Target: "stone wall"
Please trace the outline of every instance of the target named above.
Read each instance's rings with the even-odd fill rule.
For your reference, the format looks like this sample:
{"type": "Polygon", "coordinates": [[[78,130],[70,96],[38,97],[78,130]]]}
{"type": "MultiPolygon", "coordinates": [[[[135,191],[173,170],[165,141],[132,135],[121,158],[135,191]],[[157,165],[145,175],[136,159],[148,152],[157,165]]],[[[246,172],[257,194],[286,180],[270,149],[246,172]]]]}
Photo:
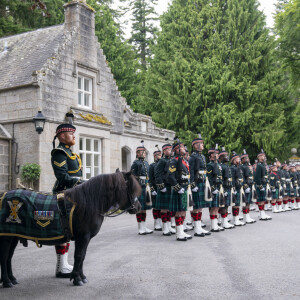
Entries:
{"type": "Polygon", "coordinates": [[[9,165],[9,142],[6,140],[1,140],[1,136],[0,138],[0,193],[8,190],[9,170],[8,171],[9,165]]]}

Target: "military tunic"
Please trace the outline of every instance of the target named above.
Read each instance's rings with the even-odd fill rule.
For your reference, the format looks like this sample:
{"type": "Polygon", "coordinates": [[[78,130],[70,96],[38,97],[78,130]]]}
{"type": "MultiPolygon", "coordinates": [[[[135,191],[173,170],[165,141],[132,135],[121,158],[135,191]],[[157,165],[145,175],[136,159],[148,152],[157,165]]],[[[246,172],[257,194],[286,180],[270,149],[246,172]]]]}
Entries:
{"type": "Polygon", "coordinates": [[[174,212],[187,211],[188,205],[188,198],[187,189],[189,184],[189,180],[190,176],[188,163],[180,156],[175,156],[170,162],[168,179],[167,179],[171,186],[171,192],[170,211],[174,212]],[[183,188],[185,193],[179,195],[178,191],[179,191],[183,188]]]}
{"type": "Polygon", "coordinates": [[[241,194],[240,196],[241,190],[241,189],[243,186],[243,173],[241,167],[236,165],[232,165],[231,168],[233,183],[233,188],[234,186],[236,193],[237,191],[235,202],[235,206],[239,206],[241,205],[240,200],[241,194]]]}
{"type": "Polygon", "coordinates": [[[291,180],[290,173],[286,170],[282,170],[282,171],[284,174],[286,185],[285,193],[286,195],[284,196],[290,197],[291,195],[291,180]]]}
{"type": "Polygon", "coordinates": [[[142,190],[141,196],[138,198],[142,207],[141,210],[148,210],[152,208],[151,206],[147,205],[146,206],[147,194],[146,188],[149,183],[149,165],[147,161],[142,158],[137,158],[133,163],[131,167],[131,171],[133,175],[135,175],[138,181],[141,186],[142,190]]]}
{"type": "Polygon", "coordinates": [[[276,200],[277,199],[279,198],[279,192],[280,178],[278,172],[272,171],[269,176],[269,181],[272,194],[272,199],[276,200]]]}
{"type": "Polygon", "coordinates": [[[198,186],[198,191],[196,192],[192,192],[192,194],[194,205],[194,209],[204,208],[210,206],[210,203],[204,200],[205,181],[206,179],[206,160],[204,155],[197,151],[194,151],[191,155],[189,161],[190,176],[191,188],[193,189],[198,186]]]}
{"type": "Polygon", "coordinates": [[[253,174],[248,164],[246,163],[244,164],[242,164],[241,167],[243,178],[243,187],[244,191],[248,188],[250,188],[250,192],[248,193],[245,192],[246,200],[246,204],[251,204],[252,198],[252,190],[254,179],[253,174]]]}
{"type": "Polygon", "coordinates": [[[254,179],[256,187],[257,196],[258,196],[257,202],[265,202],[266,200],[266,188],[268,181],[268,177],[266,168],[264,164],[265,163],[258,162],[260,163],[257,163],[254,179]]]}
{"type": "Polygon", "coordinates": [[[62,143],[60,143],[57,148],[53,149],[51,152],[51,162],[54,172],[56,179],[57,179],[53,188],[53,193],[57,193],[63,190],[71,188],[77,184],[81,183],[82,169],[82,165],[80,157],[76,154],[72,152],[69,146],[62,143]]]}
{"type": "MultiPolygon", "coordinates": [[[[155,178],[155,169],[157,166],[159,160],[157,160],[150,164],[149,169],[149,183],[151,191],[152,192],[157,191],[156,183],[155,178]]],[[[152,206],[155,207],[156,198],[157,197],[153,195],[151,196],[152,200],[152,206]]]]}
{"type": "MultiPolygon", "coordinates": [[[[219,190],[220,192],[220,188],[222,183],[222,169],[219,163],[213,162],[215,161],[210,161],[207,165],[207,174],[208,178],[211,188],[212,192],[216,191],[214,190],[219,190]]],[[[219,207],[219,193],[216,194],[212,193],[213,200],[210,205],[210,207],[219,207]]]]}
{"type": "Polygon", "coordinates": [[[291,190],[291,197],[296,197],[297,193],[297,187],[298,185],[297,176],[296,172],[290,172],[291,186],[292,187],[291,190]]]}
{"type": "Polygon", "coordinates": [[[225,196],[225,206],[230,206],[231,204],[231,199],[232,195],[231,194],[233,186],[232,181],[232,173],[230,167],[225,163],[221,163],[222,173],[222,182],[224,190],[227,194],[227,196],[225,196]]]}
{"type": "Polygon", "coordinates": [[[159,161],[155,169],[155,178],[157,189],[157,194],[155,206],[154,208],[157,209],[169,210],[170,208],[171,194],[171,186],[167,179],[168,179],[169,169],[170,157],[164,156],[159,160],[159,161]],[[166,188],[167,192],[160,192],[165,188],[166,188]]]}

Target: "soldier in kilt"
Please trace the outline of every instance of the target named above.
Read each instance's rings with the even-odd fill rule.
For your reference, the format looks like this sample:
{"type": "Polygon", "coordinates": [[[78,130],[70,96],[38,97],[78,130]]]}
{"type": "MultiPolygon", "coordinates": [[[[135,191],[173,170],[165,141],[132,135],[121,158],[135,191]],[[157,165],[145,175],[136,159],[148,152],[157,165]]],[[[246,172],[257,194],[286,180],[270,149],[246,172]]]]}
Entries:
{"type": "Polygon", "coordinates": [[[171,158],[172,148],[171,144],[167,143],[162,146],[163,156],[159,161],[155,169],[155,180],[157,188],[157,193],[155,205],[155,209],[160,210],[161,212],[161,217],[163,225],[163,236],[169,236],[176,233],[175,229],[171,228],[171,214],[170,210],[171,192],[171,186],[167,179],[169,174],[169,166],[171,158]]]}
{"type": "Polygon", "coordinates": [[[192,191],[193,203],[193,211],[191,211],[191,216],[194,222],[194,236],[203,237],[206,235],[210,235],[211,233],[203,229],[201,224],[202,212],[203,208],[209,207],[209,202],[205,201],[204,197],[204,193],[206,176],[206,161],[205,157],[202,153],[204,146],[204,141],[199,133],[199,137],[194,139],[192,142],[192,148],[193,150],[189,160],[190,176],[191,187],[192,191]]]}
{"type": "Polygon", "coordinates": [[[138,235],[144,235],[153,233],[153,230],[148,229],[146,226],[146,211],[152,209],[151,194],[149,183],[149,163],[145,160],[146,156],[146,149],[144,146],[144,141],[141,141],[141,145],[136,148],[136,159],[133,163],[131,167],[131,172],[136,177],[140,184],[142,189],[142,193],[140,197],[139,196],[139,201],[142,207],[140,212],[136,214],[136,217],[138,225],[138,235]]]}
{"type": "Polygon", "coordinates": [[[297,164],[296,167],[297,183],[297,188],[296,201],[296,205],[300,210],[300,164],[297,164]]]}
{"type": "Polygon", "coordinates": [[[239,220],[239,216],[240,206],[242,205],[241,200],[242,195],[243,179],[243,173],[241,168],[240,163],[241,162],[240,157],[237,153],[233,152],[233,154],[231,158],[231,170],[233,182],[234,191],[235,195],[234,206],[232,207],[232,211],[234,223],[235,226],[243,226],[247,224],[239,220]]]}
{"type": "Polygon", "coordinates": [[[268,179],[267,171],[265,163],[266,159],[266,155],[262,149],[261,152],[257,155],[258,161],[256,168],[254,179],[256,187],[257,199],[259,210],[260,216],[259,214],[259,219],[264,221],[273,219],[270,216],[266,215],[264,207],[266,199],[266,191],[267,187],[268,179]]]}
{"type": "Polygon", "coordinates": [[[232,200],[232,191],[233,187],[232,182],[232,176],[230,167],[228,166],[229,158],[228,153],[223,146],[222,150],[219,155],[219,160],[221,165],[222,171],[222,181],[224,190],[225,202],[225,206],[220,208],[219,210],[221,215],[221,224],[224,229],[231,229],[235,227],[235,226],[229,223],[228,220],[228,208],[231,204],[232,200]]]}
{"type": "Polygon", "coordinates": [[[294,164],[291,164],[289,172],[290,173],[291,183],[291,209],[295,210],[299,210],[298,205],[295,205],[296,198],[297,194],[298,186],[298,180],[296,170],[296,168],[294,164]]]}
{"type": "Polygon", "coordinates": [[[270,166],[269,171],[270,172],[269,177],[269,182],[272,194],[272,201],[271,199],[272,211],[273,213],[277,213],[281,212],[277,209],[276,204],[279,198],[279,192],[280,178],[277,172],[278,172],[278,169],[276,163],[274,165],[270,166]]]}
{"type": "Polygon", "coordinates": [[[218,154],[216,149],[215,148],[211,148],[208,152],[209,162],[207,165],[207,174],[209,182],[211,187],[212,193],[212,199],[213,199],[210,205],[210,210],[211,228],[211,232],[217,232],[224,231],[224,228],[220,227],[218,224],[218,215],[219,205],[220,189],[222,182],[222,169],[219,163],[218,162],[218,154]]]}
{"type": "Polygon", "coordinates": [[[278,183],[279,188],[278,189],[277,209],[279,213],[284,211],[282,204],[283,192],[282,179],[281,181],[282,174],[281,165],[280,161],[276,159],[275,163],[273,164],[277,166],[277,173],[276,171],[277,177],[279,182],[278,183]]]}
{"type": "Polygon", "coordinates": [[[284,212],[285,211],[291,211],[290,207],[289,207],[290,189],[290,176],[288,170],[288,166],[286,162],[285,161],[282,165],[282,171],[281,169],[282,178],[281,178],[283,186],[284,186],[283,205],[284,212]]]}
{"type": "Polygon", "coordinates": [[[244,222],[248,224],[251,224],[256,222],[255,220],[250,217],[250,205],[252,201],[252,192],[253,182],[254,178],[253,177],[252,168],[250,168],[250,162],[248,154],[247,154],[245,148],[242,155],[241,156],[241,167],[243,178],[243,187],[245,194],[245,204],[246,204],[243,208],[243,214],[244,222]]]}
{"type": "Polygon", "coordinates": [[[155,179],[155,169],[157,166],[159,160],[161,159],[162,155],[161,151],[156,144],[157,150],[153,152],[154,160],[154,162],[150,164],[149,169],[149,186],[150,184],[152,202],[153,210],[152,210],[154,222],[154,230],[157,231],[162,231],[161,211],[157,209],[155,209],[155,205],[157,193],[157,189],[155,179]]]}
{"type": "MultiPolygon", "coordinates": [[[[53,140],[53,149],[51,152],[51,163],[56,179],[53,189],[53,193],[57,194],[78,184],[82,183],[82,164],[79,155],[72,152],[71,148],[75,143],[75,135],[76,127],[70,124],[62,124],[57,127],[55,136],[53,140]],[[56,137],[59,141],[59,145],[55,148],[55,141],[56,137]]],[[[74,266],[68,264],[68,254],[70,243],[55,246],[57,258],[56,271],[56,277],[63,278],[69,278],[74,266]]]]}
{"type": "Polygon", "coordinates": [[[173,146],[174,158],[170,162],[169,169],[169,173],[167,181],[171,184],[171,192],[170,211],[175,212],[176,232],[176,236],[178,241],[185,241],[192,238],[192,236],[185,233],[184,230],[183,225],[189,204],[189,197],[188,192],[189,180],[190,176],[188,163],[184,160],[185,150],[184,145],[178,140],[173,146]]]}

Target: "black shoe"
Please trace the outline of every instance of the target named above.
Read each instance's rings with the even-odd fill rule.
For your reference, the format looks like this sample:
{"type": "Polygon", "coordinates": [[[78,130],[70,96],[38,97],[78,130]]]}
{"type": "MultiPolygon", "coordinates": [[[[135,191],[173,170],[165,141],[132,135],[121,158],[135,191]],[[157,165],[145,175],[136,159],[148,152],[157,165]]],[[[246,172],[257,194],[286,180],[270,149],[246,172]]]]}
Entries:
{"type": "Polygon", "coordinates": [[[216,229],[214,229],[209,230],[212,232],[220,232],[222,230],[218,229],[214,230],[216,229]]]}
{"type": "Polygon", "coordinates": [[[163,236],[171,236],[173,234],[170,232],[166,233],[163,233],[163,236]]]}
{"type": "Polygon", "coordinates": [[[204,228],[206,227],[206,224],[201,224],[201,227],[204,228]]]}
{"type": "Polygon", "coordinates": [[[162,231],[162,228],[154,228],[155,231],[162,231]]]}
{"type": "Polygon", "coordinates": [[[189,240],[192,239],[192,236],[188,236],[190,237],[187,237],[185,238],[189,240]]]}
{"type": "Polygon", "coordinates": [[[187,241],[187,238],[183,237],[185,238],[177,238],[177,241],[187,241]]]}
{"type": "Polygon", "coordinates": [[[57,273],[56,274],[56,278],[70,278],[71,274],[72,273],[63,273],[59,272],[57,273]]]}
{"type": "Polygon", "coordinates": [[[203,233],[206,235],[211,235],[211,232],[206,232],[208,233],[203,233]]]}
{"type": "Polygon", "coordinates": [[[205,237],[205,234],[203,233],[200,234],[194,233],[194,236],[201,237],[205,237]]]}

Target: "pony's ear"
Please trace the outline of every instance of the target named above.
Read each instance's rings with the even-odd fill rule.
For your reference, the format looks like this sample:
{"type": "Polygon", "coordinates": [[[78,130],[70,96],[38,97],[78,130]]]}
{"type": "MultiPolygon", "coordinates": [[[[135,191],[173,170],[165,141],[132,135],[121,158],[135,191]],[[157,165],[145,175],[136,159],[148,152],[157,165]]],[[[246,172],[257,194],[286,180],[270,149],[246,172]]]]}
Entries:
{"type": "Polygon", "coordinates": [[[118,167],[116,170],[116,173],[120,172],[120,169],[118,167]]]}
{"type": "Polygon", "coordinates": [[[132,173],[130,170],[128,173],[127,171],[124,175],[125,179],[128,180],[132,174],[132,173]]]}

